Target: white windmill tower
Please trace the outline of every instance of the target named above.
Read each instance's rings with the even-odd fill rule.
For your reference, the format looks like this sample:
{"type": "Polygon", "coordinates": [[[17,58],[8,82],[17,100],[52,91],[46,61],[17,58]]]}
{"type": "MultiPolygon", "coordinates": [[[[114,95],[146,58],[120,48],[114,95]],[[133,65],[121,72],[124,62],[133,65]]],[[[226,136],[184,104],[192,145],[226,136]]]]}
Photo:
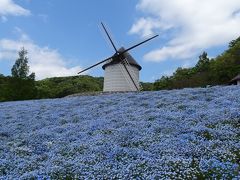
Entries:
{"type": "Polygon", "coordinates": [[[85,69],[78,73],[79,74],[96,66],[100,64],[105,63],[102,67],[105,71],[104,76],[104,86],[103,91],[106,92],[111,92],[115,91],[119,92],[124,91],[139,91],[141,90],[141,86],[139,82],[139,72],[142,68],[134,59],[128,52],[130,50],[152,39],[157,37],[159,35],[156,35],[148,39],[129,48],[125,49],[123,47],[118,50],[117,49],[112,40],[103,23],[101,23],[103,28],[107,35],[115,51],[115,54],[110,57],[91,66],[85,69]]]}
{"type": "MultiPolygon", "coordinates": [[[[138,91],[141,89],[141,85],[139,82],[139,72],[142,68],[133,58],[128,52],[125,52],[122,56],[122,60],[118,58],[110,60],[109,62],[104,64],[102,67],[105,70],[104,75],[104,84],[103,91],[138,91]]],[[[123,48],[119,48],[118,52],[122,52],[126,49],[123,48]]]]}

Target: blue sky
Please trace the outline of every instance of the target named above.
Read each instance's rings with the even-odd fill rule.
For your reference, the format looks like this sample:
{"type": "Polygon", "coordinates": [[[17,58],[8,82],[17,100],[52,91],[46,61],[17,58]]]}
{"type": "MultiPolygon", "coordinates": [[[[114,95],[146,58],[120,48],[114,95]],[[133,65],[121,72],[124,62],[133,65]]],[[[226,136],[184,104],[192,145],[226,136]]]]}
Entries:
{"type": "MultiPolygon", "coordinates": [[[[214,57],[224,51],[231,40],[235,39],[239,36],[240,22],[240,0],[204,0],[200,1],[196,0],[174,0],[170,1],[166,0],[123,0],[119,1],[115,0],[69,0],[43,0],[39,1],[35,0],[0,0],[0,73],[8,76],[11,72],[11,68],[15,61],[17,56],[17,52],[23,45],[29,52],[29,63],[31,70],[36,73],[37,79],[42,79],[47,77],[76,75],[78,71],[112,55],[114,51],[107,39],[100,26],[101,20],[105,23],[118,47],[123,46],[128,47],[154,34],[160,34],[159,38],[137,48],[130,52],[143,68],[140,74],[141,81],[145,81],[152,82],[164,75],[170,75],[178,67],[192,67],[197,61],[198,57],[203,51],[207,51],[210,57],[214,57]]],[[[103,71],[100,65],[86,73],[93,76],[103,76],[103,71]]]]}

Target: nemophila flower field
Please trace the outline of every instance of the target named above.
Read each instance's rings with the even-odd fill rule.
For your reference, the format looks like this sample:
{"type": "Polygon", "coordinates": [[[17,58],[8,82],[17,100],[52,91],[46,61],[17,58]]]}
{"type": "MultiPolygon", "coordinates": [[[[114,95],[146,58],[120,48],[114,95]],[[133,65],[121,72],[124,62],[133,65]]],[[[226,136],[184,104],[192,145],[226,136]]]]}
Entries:
{"type": "Polygon", "coordinates": [[[213,177],[211,178],[240,179],[240,86],[235,86],[222,87],[202,88],[166,91],[114,94],[94,96],[86,96],[49,100],[41,100],[0,103],[0,179],[27,179],[31,178],[46,179],[70,178],[81,179],[128,179],[132,178],[153,179],[175,178],[182,179],[213,177]]]}

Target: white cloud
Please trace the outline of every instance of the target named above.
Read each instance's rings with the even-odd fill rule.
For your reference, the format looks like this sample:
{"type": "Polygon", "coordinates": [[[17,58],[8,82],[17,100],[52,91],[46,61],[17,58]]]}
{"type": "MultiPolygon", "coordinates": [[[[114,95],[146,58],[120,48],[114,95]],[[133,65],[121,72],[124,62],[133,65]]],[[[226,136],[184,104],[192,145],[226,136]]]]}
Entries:
{"type": "Polygon", "coordinates": [[[168,30],[169,29],[172,27],[169,23],[169,25],[162,23],[157,19],[152,18],[148,17],[149,18],[140,18],[132,27],[129,32],[131,34],[138,34],[143,38],[149,37],[150,36],[154,34],[153,30],[156,29],[168,30]]]}
{"type": "MultiPolygon", "coordinates": [[[[51,49],[47,47],[41,47],[34,43],[26,34],[22,33],[21,34],[21,36],[19,40],[2,39],[0,41],[0,60],[8,59],[15,60],[17,57],[17,53],[23,46],[28,52],[30,70],[31,72],[35,72],[36,76],[36,79],[41,79],[49,77],[53,77],[66,76],[77,75],[77,73],[81,70],[80,66],[77,66],[69,68],[68,69],[67,64],[68,60],[66,59],[56,50],[51,49]]],[[[21,29],[17,28],[15,29],[21,32],[21,29]]]]}
{"type": "Polygon", "coordinates": [[[31,14],[30,11],[16,4],[11,0],[0,0],[0,15],[1,17],[5,17],[5,19],[7,15],[20,16],[27,16],[31,14]]]}
{"type": "Polygon", "coordinates": [[[154,31],[160,32],[167,36],[170,31],[171,33],[170,40],[164,47],[152,51],[144,56],[146,60],[159,62],[160,61],[164,61],[170,59],[183,59],[190,58],[197,54],[199,54],[202,50],[222,45],[236,38],[240,35],[239,28],[240,30],[240,1],[238,0],[194,0],[140,0],[137,6],[137,9],[145,13],[147,17],[141,18],[134,23],[129,33],[139,34],[143,37],[149,34],[153,34],[154,31]]]}

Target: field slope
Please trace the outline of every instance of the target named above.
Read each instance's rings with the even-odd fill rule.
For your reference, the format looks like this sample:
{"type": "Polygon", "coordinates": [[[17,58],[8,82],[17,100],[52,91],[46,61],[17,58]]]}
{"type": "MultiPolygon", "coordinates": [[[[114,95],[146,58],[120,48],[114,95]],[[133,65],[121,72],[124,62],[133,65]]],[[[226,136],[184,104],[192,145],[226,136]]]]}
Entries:
{"type": "Polygon", "coordinates": [[[0,179],[12,179],[47,178],[56,179],[60,178],[93,179],[127,179],[132,178],[153,179],[176,178],[180,179],[203,178],[240,178],[240,96],[240,86],[235,86],[222,87],[202,88],[165,91],[113,94],[94,96],[86,96],[47,100],[41,100],[0,103],[0,179]]]}

